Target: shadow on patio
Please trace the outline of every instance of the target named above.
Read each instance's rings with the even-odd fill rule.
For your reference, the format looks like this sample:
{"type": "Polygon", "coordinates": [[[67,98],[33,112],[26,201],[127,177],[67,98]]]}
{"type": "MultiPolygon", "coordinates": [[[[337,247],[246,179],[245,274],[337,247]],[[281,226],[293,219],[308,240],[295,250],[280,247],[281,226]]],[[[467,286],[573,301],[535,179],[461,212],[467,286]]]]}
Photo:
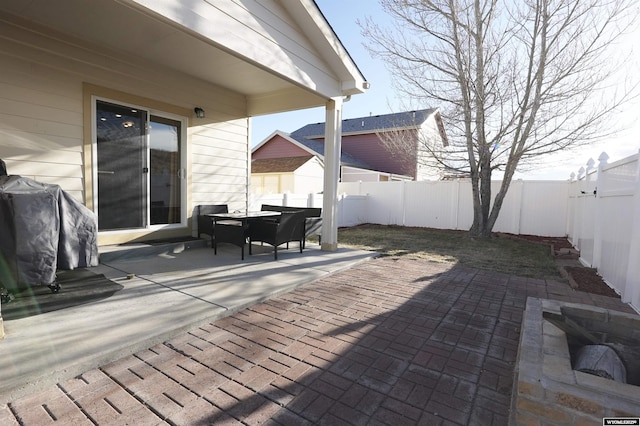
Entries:
{"type": "Polygon", "coordinates": [[[630,311],[618,300],[574,291],[565,283],[523,278],[449,265],[386,257],[363,263],[209,323],[70,380],[59,383],[55,388],[9,403],[12,414],[27,417],[34,407],[58,397],[81,409],[83,414],[99,423],[134,421],[138,424],[154,424],[162,419],[172,424],[414,424],[504,425],[508,423],[510,396],[522,314],[527,297],[549,298],[630,311]]]}
{"type": "MultiPolygon", "coordinates": [[[[301,254],[295,250],[283,251],[281,258],[277,263],[266,250],[241,262],[237,252],[231,247],[224,247],[216,257],[210,248],[191,249],[182,252],[127,260],[114,260],[89,269],[96,274],[103,274],[112,284],[120,289],[99,300],[32,316],[17,315],[13,320],[5,320],[5,339],[0,342],[0,355],[4,362],[4,368],[0,369],[0,399],[4,402],[30,392],[46,384],[52,384],[169,339],[189,329],[215,320],[273,296],[311,282],[341,269],[370,258],[373,254],[352,250],[340,250],[336,252],[323,252],[311,245],[301,254]]],[[[64,285],[59,293],[47,297],[64,296],[64,285]]]]}
{"type": "MultiPolygon", "coordinates": [[[[214,330],[200,330],[192,335],[214,345],[234,368],[212,394],[201,395],[223,411],[205,419],[213,424],[232,417],[252,425],[266,416],[278,424],[455,424],[508,425],[513,371],[517,353],[520,325],[527,297],[545,298],[589,304],[634,312],[618,300],[576,292],[564,283],[517,277],[454,266],[386,258],[373,261],[249,309],[215,323],[214,330]],[[246,396],[248,388],[256,394],[246,396]]],[[[218,372],[220,363],[209,364],[210,357],[194,350],[182,351],[191,341],[168,346],[218,372]]],[[[153,364],[153,356],[144,360],[153,364]]]]}

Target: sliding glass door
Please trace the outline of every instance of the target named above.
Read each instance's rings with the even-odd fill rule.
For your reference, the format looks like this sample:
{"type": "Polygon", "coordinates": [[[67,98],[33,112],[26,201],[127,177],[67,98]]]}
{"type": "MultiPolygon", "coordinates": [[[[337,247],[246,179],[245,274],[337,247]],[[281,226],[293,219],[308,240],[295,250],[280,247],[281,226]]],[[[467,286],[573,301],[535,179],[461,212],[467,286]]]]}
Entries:
{"type": "Polygon", "coordinates": [[[146,179],[147,175],[146,152],[147,112],[98,101],[97,106],[97,139],[96,143],[97,155],[98,217],[99,230],[111,230],[143,228],[147,226],[146,217],[146,179]]]}
{"type": "Polygon", "coordinates": [[[181,154],[182,122],[143,110],[103,101],[96,101],[96,152],[97,204],[99,231],[142,229],[157,225],[179,224],[182,220],[182,165],[181,154]]]}
{"type": "Polygon", "coordinates": [[[181,123],[178,121],[152,115],[150,120],[149,133],[150,167],[150,219],[152,225],[180,223],[181,219],[181,176],[180,145],[181,123]]]}

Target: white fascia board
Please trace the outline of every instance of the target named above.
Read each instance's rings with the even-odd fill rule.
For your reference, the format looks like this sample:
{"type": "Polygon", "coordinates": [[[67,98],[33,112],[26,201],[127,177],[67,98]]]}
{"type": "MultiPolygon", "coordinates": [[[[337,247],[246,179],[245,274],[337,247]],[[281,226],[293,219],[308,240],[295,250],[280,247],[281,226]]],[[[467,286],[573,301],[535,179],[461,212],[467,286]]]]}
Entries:
{"type": "Polygon", "coordinates": [[[440,139],[440,143],[444,146],[448,146],[448,139],[442,118],[439,109],[436,109],[433,113],[429,115],[419,128],[419,130],[423,135],[427,135],[427,137],[431,130],[435,129],[440,139]]]}
{"type": "Polygon", "coordinates": [[[306,12],[307,16],[312,20],[314,25],[306,25],[301,28],[312,42],[317,46],[318,50],[321,54],[325,53],[324,58],[338,75],[341,84],[342,96],[354,95],[363,93],[369,88],[369,84],[328,22],[316,4],[313,0],[302,0],[294,1],[286,0],[284,3],[286,8],[302,6],[306,12]]]}

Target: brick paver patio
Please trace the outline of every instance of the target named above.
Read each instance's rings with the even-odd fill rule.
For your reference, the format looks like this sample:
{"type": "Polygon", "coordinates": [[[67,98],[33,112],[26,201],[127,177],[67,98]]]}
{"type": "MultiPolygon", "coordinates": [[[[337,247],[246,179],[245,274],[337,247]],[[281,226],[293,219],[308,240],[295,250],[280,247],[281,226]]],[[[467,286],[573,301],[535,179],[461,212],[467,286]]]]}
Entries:
{"type": "Polygon", "coordinates": [[[190,332],[165,343],[127,357],[8,404],[0,409],[0,424],[42,425],[56,421],[60,424],[139,425],[255,424],[400,425],[508,425],[513,369],[516,358],[522,313],[528,296],[584,303],[633,312],[618,300],[574,291],[565,283],[511,276],[442,264],[386,257],[369,261],[190,332]]]}

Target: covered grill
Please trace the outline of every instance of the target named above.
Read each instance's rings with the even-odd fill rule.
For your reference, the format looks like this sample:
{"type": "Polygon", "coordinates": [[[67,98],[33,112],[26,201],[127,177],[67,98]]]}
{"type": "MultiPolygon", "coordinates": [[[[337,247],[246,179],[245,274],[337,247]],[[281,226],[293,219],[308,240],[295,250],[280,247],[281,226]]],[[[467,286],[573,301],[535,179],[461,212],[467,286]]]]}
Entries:
{"type": "Polygon", "coordinates": [[[97,232],[97,219],[95,214],[66,193],[57,185],[44,184],[25,177],[0,175],[0,286],[9,291],[18,290],[31,286],[48,285],[56,292],[58,288],[55,282],[57,269],[71,269],[98,265],[97,232]]]}

